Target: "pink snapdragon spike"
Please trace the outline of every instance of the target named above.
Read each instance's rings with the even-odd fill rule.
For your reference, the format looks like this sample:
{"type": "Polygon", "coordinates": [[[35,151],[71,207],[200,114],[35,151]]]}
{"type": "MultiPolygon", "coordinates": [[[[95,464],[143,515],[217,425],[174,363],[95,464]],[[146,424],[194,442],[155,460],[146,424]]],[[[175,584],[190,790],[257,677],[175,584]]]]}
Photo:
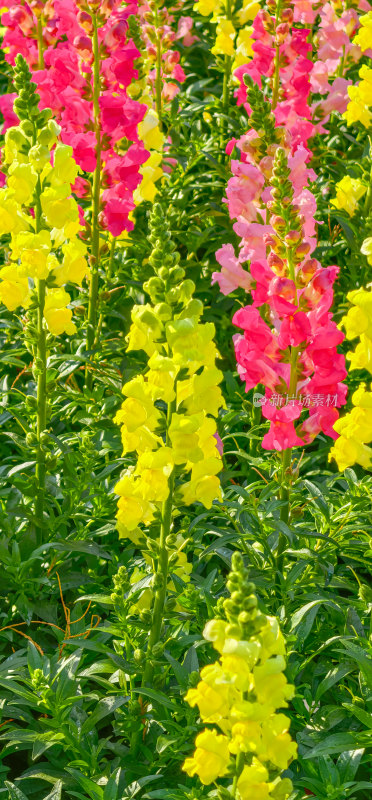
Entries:
{"type": "MultiPolygon", "coordinates": [[[[310,58],[309,30],[294,25],[314,23],[318,3],[306,3],[292,4],[286,1],[283,17],[276,28],[275,15],[261,10],[254,21],[254,57],[250,63],[235,72],[241,81],[237,101],[245,105],[250,121],[250,129],[239,140],[233,139],[226,152],[240,155],[231,160],[232,175],[226,190],[228,208],[235,232],[240,238],[239,255],[230,244],[223,246],[215,255],[222,269],[212,275],[224,295],[244,287],[250,303],[235,313],[232,323],[243,332],[233,336],[238,372],[248,391],[259,385],[265,388],[262,409],[263,417],[271,422],[262,444],[263,448],[286,452],[309,443],[320,433],[335,438],[333,426],[338,416],[338,408],[346,402],[345,359],[337,350],[344,337],[332,319],[333,285],[338,273],[338,266],[324,268],[313,255],[317,244],[316,201],[310,186],[317,176],[309,164],[312,155],[309,140],[316,130],[312,115],[311,78],[314,66],[310,58]],[[264,100],[261,90],[261,74],[272,82],[272,101],[264,100]]],[[[325,92],[335,90],[341,108],[345,78],[337,78],[331,87],[328,83],[329,73],[316,62],[317,86],[325,92]]],[[[271,7],[275,12],[275,0],[271,0],[271,7]]]]}
{"type": "Polygon", "coordinates": [[[138,7],[138,18],[141,37],[144,47],[143,60],[147,63],[146,67],[152,95],[156,100],[157,90],[156,84],[158,79],[161,92],[161,99],[163,104],[170,103],[180,90],[179,84],[185,83],[186,76],[183,68],[180,63],[180,53],[176,48],[177,42],[181,42],[184,47],[189,47],[199,38],[192,33],[194,21],[191,16],[181,16],[176,26],[175,12],[183,4],[175,3],[173,8],[168,8],[164,5],[158,4],[156,16],[152,5],[145,0],[140,0],[138,7]],[[160,81],[157,77],[157,65],[160,56],[160,81]]]}

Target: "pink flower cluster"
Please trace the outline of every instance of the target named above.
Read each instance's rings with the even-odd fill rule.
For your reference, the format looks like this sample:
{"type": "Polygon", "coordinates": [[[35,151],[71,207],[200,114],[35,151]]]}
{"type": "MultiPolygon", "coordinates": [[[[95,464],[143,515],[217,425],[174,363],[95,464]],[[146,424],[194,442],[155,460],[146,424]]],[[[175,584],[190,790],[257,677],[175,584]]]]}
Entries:
{"type": "MultiPolygon", "coordinates": [[[[244,104],[248,114],[250,110],[246,100],[246,88],[242,78],[247,73],[261,87],[263,77],[272,78],[275,70],[276,42],[279,46],[280,72],[280,96],[274,110],[277,125],[285,125],[291,130],[293,145],[306,142],[315,132],[311,121],[312,115],[309,104],[310,86],[310,73],[312,69],[312,63],[309,57],[312,47],[308,40],[310,29],[292,26],[293,12],[289,9],[290,14],[283,13],[284,19],[275,31],[274,20],[264,11],[260,11],[254,20],[252,37],[255,41],[252,47],[255,56],[249,63],[238,68],[234,74],[241,81],[237,96],[238,105],[244,104]]],[[[306,3],[307,10],[312,7],[313,3],[306,3]]],[[[304,11],[303,18],[307,16],[304,11]]]]}
{"type": "MultiPolygon", "coordinates": [[[[91,15],[80,8],[76,0],[50,0],[43,9],[47,22],[43,30],[44,51],[43,55],[44,69],[35,69],[37,58],[37,45],[35,41],[37,20],[31,6],[15,7],[2,16],[2,22],[7,28],[5,37],[9,51],[7,57],[12,63],[17,51],[23,52],[30,66],[34,68],[33,76],[41,99],[40,108],[51,108],[62,129],[61,138],[63,142],[72,146],[75,160],[88,177],[95,171],[97,164],[97,135],[94,122],[92,47],[93,32],[91,15]]],[[[142,178],[138,168],[150,157],[137,135],[137,127],[145,115],[146,106],[132,99],[126,90],[136,74],[134,63],[140,54],[131,39],[127,37],[129,15],[137,12],[135,3],[122,7],[120,0],[101,0],[99,7],[100,94],[99,98],[100,126],[101,205],[100,224],[114,236],[134,227],[129,215],[134,208],[133,193],[142,178]],[[125,152],[119,154],[117,145],[124,139],[128,141],[125,152]]],[[[89,182],[79,177],[74,188],[80,198],[90,191],[89,182]]],[[[7,96],[3,101],[1,110],[6,116],[6,126],[13,121],[6,114],[12,96],[7,96]]]]}
{"type": "MultiPolygon", "coordinates": [[[[312,63],[309,59],[308,29],[292,27],[293,10],[287,2],[284,21],[279,21],[278,29],[270,32],[276,21],[261,10],[254,22],[256,42],[253,46],[255,56],[250,64],[238,70],[242,79],[247,72],[254,84],[261,85],[261,74],[273,79],[275,71],[276,47],[279,43],[279,95],[273,108],[253,103],[258,90],[247,92],[241,85],[238,101],[244,102],[250,117],[251,127],[247,134],[229,144],[227,151],[239,150],[240,158],[231,161],[232,176],[227,187],[227,202],[234,229],[241,240],[238,257],[231,244],[225,245],[215,254],[222,269],[212,277],[225,295],[240,287],[250,294],[252,303],[234,314],[233,323],[244,331],[234,336],[238,371],[248,390],[260,384],[264,386],[266,398],[294,396],[294,400],[278,405],[266,401],[262,408],[263,415],[272,424],[262,443],[265,449],[283,450],[311,442],[320,431],[333,438],[338,438],[332,427],[338,416],[337,407],[345,404],[346,388],[342,382],[346,375],[344,357],[336,351],[344,337],[332,319],[333,285],[338,273],[337,266],[325,268],[312,255],[317,243],[315,215],[316,202],[308,184],[317,177],[308,164],[311,154],[307,141],[314,131],[310,106],[310,77],[312,63]],[[324,400],[307,410],[295,398],[302,393],[321,396],[324,400]],[[278,183],[278,154],[281,155],[282,175],[278,183]],[[285,187],[285,194],[279,202],[280,186],[285,187]],[[329,396],[337,398],[332,406],[326,401],[329,396]],[[309,414],[299,422],[302,411],[309,414]]],[[[300,23],[313,21],[313,2],[296,4],[296,18],[300,23]]]]}
{"type": "Polygon", "coordinates": [[[348,68],[359,61],[362,55],[359,47],[353,44],[352,40],[359,26],[359,18],[358,13],[365,13],[372,9],[368,0],[360,0],[354,8],[347,7],[341,8],[332,2],[328,2],[322,5],[319,10],[320,19],[318,30],[315,36],[316,57],[312,68],[310,77],[311,89],[313,93],[323,95],[324,99],[314,102],[313,111],[316,118],[320,118],[320,122],[317,127],[319,133],[325,129],[321,126],[327,122],[332,111],[345,112],[348,101],[348,87],[352,82],[345,77],[348,68]]]}

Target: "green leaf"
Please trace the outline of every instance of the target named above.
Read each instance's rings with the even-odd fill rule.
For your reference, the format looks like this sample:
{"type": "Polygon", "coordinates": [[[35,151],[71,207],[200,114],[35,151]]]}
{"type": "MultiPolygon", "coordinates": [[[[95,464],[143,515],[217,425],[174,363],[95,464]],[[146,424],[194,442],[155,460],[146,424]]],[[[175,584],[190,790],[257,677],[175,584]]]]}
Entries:
{"type": "Polygon", "coordinates": [[[339,757],[337,761],[337,765],[341,781],[344,783],[354,780],[356,774],[362,757],[365,751],[364,749],[357,749],[359,750],[344,751],[339,757]]]}
{"type": "Polygon", "coordinates": [[[147,688],[134,688],[132,691],[136,693],[148,698],[156,703],[161,706],[163,706],[173,711],[179,710],[179,707],[177,703],[171,701],[167,696],[160,692],[146,687],[147,688]]]}
{"type": "Polygon", "coordinates": [[[86,734],[94,728],[98,722],[99,722],[107,716],[111,714],[121,706],[129,701],[129,697],[117,696],[112,696],[101,699],[98,703],[94,711],[90,715],[83,725],[81,731],[82,735],[86,734]]]}
{"type": "Polygon", "coordinates": [[[28,799],[24,793],[17,787],[12,783],[5,781],[5,785],[7,788],[9,792],[9,800],[28,800],[28,799]]]}

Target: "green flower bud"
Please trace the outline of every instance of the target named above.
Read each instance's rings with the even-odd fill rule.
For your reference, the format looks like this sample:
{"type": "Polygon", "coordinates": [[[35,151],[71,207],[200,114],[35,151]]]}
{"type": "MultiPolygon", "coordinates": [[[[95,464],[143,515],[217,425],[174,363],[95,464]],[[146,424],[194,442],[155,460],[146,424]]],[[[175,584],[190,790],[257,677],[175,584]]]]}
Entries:
{"type": "Polygon", "coordinates": [[[146,657],[144,651],[138,648],[134,651],[133,656],[133,657],[136,663],[139,664],[143,663],[146,657]]]}
{"type": "Polygon", "coordinates": [[[26,436],[26,442],[27,446],[33,448],[37,447],[38,443],[38,439],[35,433],[29,432],[26,436]]]}

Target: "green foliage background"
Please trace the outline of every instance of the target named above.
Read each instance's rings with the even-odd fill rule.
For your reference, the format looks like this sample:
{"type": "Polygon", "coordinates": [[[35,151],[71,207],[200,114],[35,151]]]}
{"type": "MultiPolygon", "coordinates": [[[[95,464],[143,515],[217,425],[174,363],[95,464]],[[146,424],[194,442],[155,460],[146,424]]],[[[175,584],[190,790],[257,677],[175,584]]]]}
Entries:
{"type": "MultiPolygon", "coordinates": [[[[174,577],[176,595],[182,598],[182,611],[171,602],[167,609],[168,640],[157,664],[153,688],[140,691],[148,700],[147,709],[129,698],[129,691],[137,695],[148,626],[147,614],[133,615],[129,610],[151,578],[151,573],[128,589],[127,573],[146,568],[140,552],[128,541],[119,541],[115,526],[116,499],[113,488],[128,458],[122,459],[120,434],[112,419],[121,402],[121,384],[144,367],[146,361],[125,351],[132,304],[145,301],[141,284],[149,277],[148,206],[139,207],[135,230],[126,248],[116,253],[111,277],[102,274],[102,338],[94,359],[94,389],[84,390],[84,331],[82,323],[75,337],[58,341],[50,360],[48,376],[50,395],[50,462],[53,466],[47,493],[48,542],[36,548],[33,524],[34,466],[26,440],[35,415],[35,385],[18,315],[0,310],[0,741],[0,798],[15,800],[123,800],[127,798],[170,800],[201,800],[209,792],[179,770],[190,751],[199,726],[196,712],[182,701],[188,687],[194,685],[199,667],[211,660],[212,651],[202,638],[203,627],[223,593],[233,551],[242,550],[265,612],[278,615],[288,642],[288,678],[296,684],[296,697],[291,706],[292,732],[299,744],[299,757],[288,772],[295,785],[294,800],[312,795],[321,800],[367,799],[371,797],[372,696],[371,477],[350,469],[341,475],[327,461],[329,443],[321,435],[302,457],[292,498],[292,525],[281,522],[277,496],[279,460],[259,447],[265,427],[254,419],[251,398],[236,376],[231,337],[233,310],[245,302],[244,292],[224,297],[211,282],[216,250],[225,242],[237,243],[223,198],[230,174],[228,161],[221,149],[221,124],[225,141],[247,131],[247,115],[231,101],[229,117],[223,116],[221,104],[222,75],[211,56],[206,22],[195,21],[201,39],[184,53],[187,82],[173,103],[165,124],[173,142],[169,155],[177,161],[161,191],[170,212],[171,231],[185,267],[205,305],[205,320],[215,321],[226,404],[218,425],[224,445],[224,503],[206,511],[201,507],[180,510],[178,529],[187,539],[187,556],[193,567],[190,585],[174,577]],[[278,574],[273,555],[280,533],[287,539],[285,574],[278,574]],[[130,739],[148,721],[138,755],[131,754],[130,739]]],[[[347,291],[370,280],[367,262],[360,254],[360,242],[371,224],[369,218],[351,220],[328,205],[333,185],[348,171],[353,177],[370,168],[369,142],[364,134],[350,129],[334,114],[327,135],[314,141],[320,228],[319,256],[324,265],[336,263],[341,267],[335,302],[336,320],[345,312],[347,291]]],[[[78,296],[75,311],[81,321],[87,297],[78,296]]],[[[2,91],[11,78],[1,61],[2,91]]]]}

